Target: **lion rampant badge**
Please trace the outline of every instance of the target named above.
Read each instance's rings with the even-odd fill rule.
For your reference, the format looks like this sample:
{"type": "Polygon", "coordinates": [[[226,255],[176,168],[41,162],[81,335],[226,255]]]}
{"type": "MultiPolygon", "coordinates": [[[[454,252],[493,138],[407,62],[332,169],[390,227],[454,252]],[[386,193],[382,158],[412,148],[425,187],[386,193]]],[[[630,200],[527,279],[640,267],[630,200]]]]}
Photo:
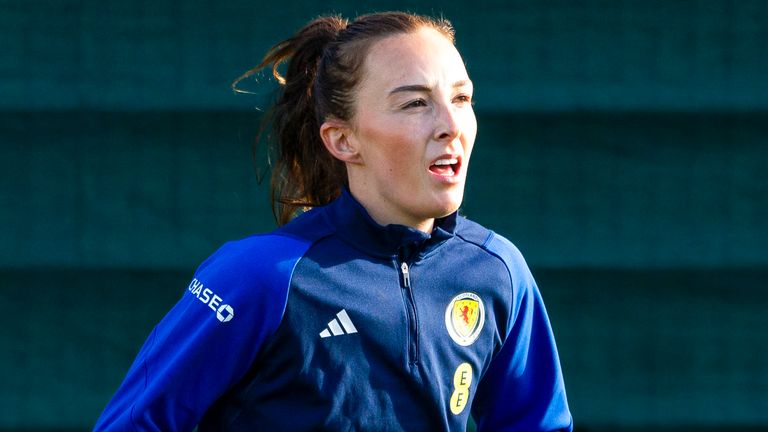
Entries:
{"type": "Polygon", "coordinates": [[[485,318],[485,312],[483,302],[476,294],[467,292],[460,294],[453,298],[446,309],[445,316],[445,321],[448,332],[452,339],[458,344],[462,346],[469,346],[477,339],[483,327],[485,318]]]}

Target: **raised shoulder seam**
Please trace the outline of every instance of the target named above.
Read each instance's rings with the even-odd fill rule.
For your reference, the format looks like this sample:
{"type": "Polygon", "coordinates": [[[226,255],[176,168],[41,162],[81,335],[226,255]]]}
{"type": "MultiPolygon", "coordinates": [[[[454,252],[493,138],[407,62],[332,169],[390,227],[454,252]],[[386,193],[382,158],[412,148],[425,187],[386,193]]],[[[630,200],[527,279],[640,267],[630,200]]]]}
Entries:
{"type": "Polygon", "coordinates": [[[490,244],[498,235],[493,231],[477,223],[462,217],[459,222],[455,235],[468,243],[476,245],[490,255],[495,257],[503,262],[508,272],[510,271],[508,263],[497,253],[490,249],[490,244]]]}
{"type": "Polygon", "coordinates": [[[457,225],[455,235],[465,241],[476,245],[485,249],[488,243],[490,242],[494,235],[493,231],[475,222],[460,216],[457,220],[457,225]]]}

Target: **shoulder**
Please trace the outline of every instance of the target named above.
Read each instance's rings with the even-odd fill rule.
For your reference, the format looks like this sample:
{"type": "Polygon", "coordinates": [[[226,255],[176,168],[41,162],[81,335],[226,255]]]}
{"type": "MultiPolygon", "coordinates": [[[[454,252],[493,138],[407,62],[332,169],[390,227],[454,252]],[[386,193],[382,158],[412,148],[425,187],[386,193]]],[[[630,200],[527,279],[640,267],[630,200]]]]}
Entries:
{"type": "Polygon", "coordinates": [[[457,221],[456,236],[466,242],[471,243],[476,245],[490,255],[503,262],[510,272],[518,273],[523,269],[527,272],[528,268],[522,254],[516,246],[509,240],[503,236],[475,222],[460,216],[457,221]]]}
{"type": "Polygon", "coordinates": [[[238,270],[248,273],[259,273],[263,278],[265,271],[278,270],[275,266],[285,262],[298,260],[304,255],[314,242],[328,234],[329,230],[318,212],[312,211],[299,216],[288,224],[268,233],[256,234],[237,240],[227,242],[200,265],[197,272],[209,272],[219,270],[238,270]]]}
{"type": "Polygon", "coordinates": [[[193,304],[198,300],[211,309],[217,312],[217,318],[223,322],[230,320],[233,314],[237,312],[239,322],[252,322],[255,318],[256,313],[247,313],[259,309],[253,307],[255,300],[270,298],[276,305],[287,298],[289,285],[295,265],[305,252],[307,244],[298,239],[272,234],[250,236],[240,240],[227,242],[198,267],[184,297],[193,304]],[[225,308],[229,313],[223,313],[221,308],[225,308]],[[247,318],[244,313],[252,317],[247,318]]]}
{"type": "Polygon", "coordinates": [[[281,291],[291,279],[293,270],[298,262],[315,242],[331,233],[329,226],[326,222],[322,212],[318,209],[304,213],[289,223],[269,233],[257,234],[225,243],[199,266],[195,274],[195,279],[206,284],[215,284],[228,290],[233,289],[240,291],[254,288],[271,290],[279,286],[281,291]]]}
{"type": "Polygon", "coordinates": [[[492,259],[498,262],[506,273],[509,281],[509,292],[512,303],[512,318],[516,315],[525,298],[535,294],[538,289],[532,274],[520,250],[509,240],[503,236],[488,229],[477,223],[463,217],[459,219],[456,231],[456,236],[469,243],[474,244],[492,259]]]}

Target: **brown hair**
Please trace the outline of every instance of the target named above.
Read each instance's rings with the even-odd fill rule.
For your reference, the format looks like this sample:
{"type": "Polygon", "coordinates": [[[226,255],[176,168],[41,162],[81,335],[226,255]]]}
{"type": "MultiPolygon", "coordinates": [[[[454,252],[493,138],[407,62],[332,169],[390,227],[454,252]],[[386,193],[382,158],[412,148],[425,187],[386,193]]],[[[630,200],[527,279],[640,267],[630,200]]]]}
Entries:
{"type": "Polygon", "coordinates": [[[453,43],[454,31],[451,24],[446,20],[399,12],[384,12],[360,16],[351,22],[339,16],[324,16],[315,19],[302,28],[293,36],[273,46],[266,54],[260,64],[245,73],[233,83],[234,90],[240,81],[269,66],[282,88],[265,124],[271,126],[273,136],[271,153],[276,156],[271,179],[271,196],[273,212],[279,225],[286,223],[299,212],[309,207],[325,205],[340,195],[348,180],[345,165],[326,150],[319,133],[319,126],[327,119],[351,120],[354,114],[354,90],[361,80],[362,66],[369,50],[373,43],[388,36],[413,32],[426,26],[438,31],[453,43]],[[287,62],[285,78],[279,73],[278,66],[287,62]]]}

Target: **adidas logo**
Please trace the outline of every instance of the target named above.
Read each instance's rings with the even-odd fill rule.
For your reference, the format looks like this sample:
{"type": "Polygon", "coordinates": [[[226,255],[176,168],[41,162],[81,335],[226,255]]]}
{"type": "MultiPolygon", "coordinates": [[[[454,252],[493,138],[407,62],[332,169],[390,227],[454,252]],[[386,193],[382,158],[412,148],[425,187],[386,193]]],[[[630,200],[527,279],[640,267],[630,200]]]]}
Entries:
{"type": "Polygon", "coordinates": [[[340,335],[357,333],[357,330],[351,321],[345,309],[340,310],[336,315],[338,319],[335,318],[328,323],[328,327],[318,334],[322,337],[320,338],[325,338],[333,336],[340,336],[340,335]]]}

